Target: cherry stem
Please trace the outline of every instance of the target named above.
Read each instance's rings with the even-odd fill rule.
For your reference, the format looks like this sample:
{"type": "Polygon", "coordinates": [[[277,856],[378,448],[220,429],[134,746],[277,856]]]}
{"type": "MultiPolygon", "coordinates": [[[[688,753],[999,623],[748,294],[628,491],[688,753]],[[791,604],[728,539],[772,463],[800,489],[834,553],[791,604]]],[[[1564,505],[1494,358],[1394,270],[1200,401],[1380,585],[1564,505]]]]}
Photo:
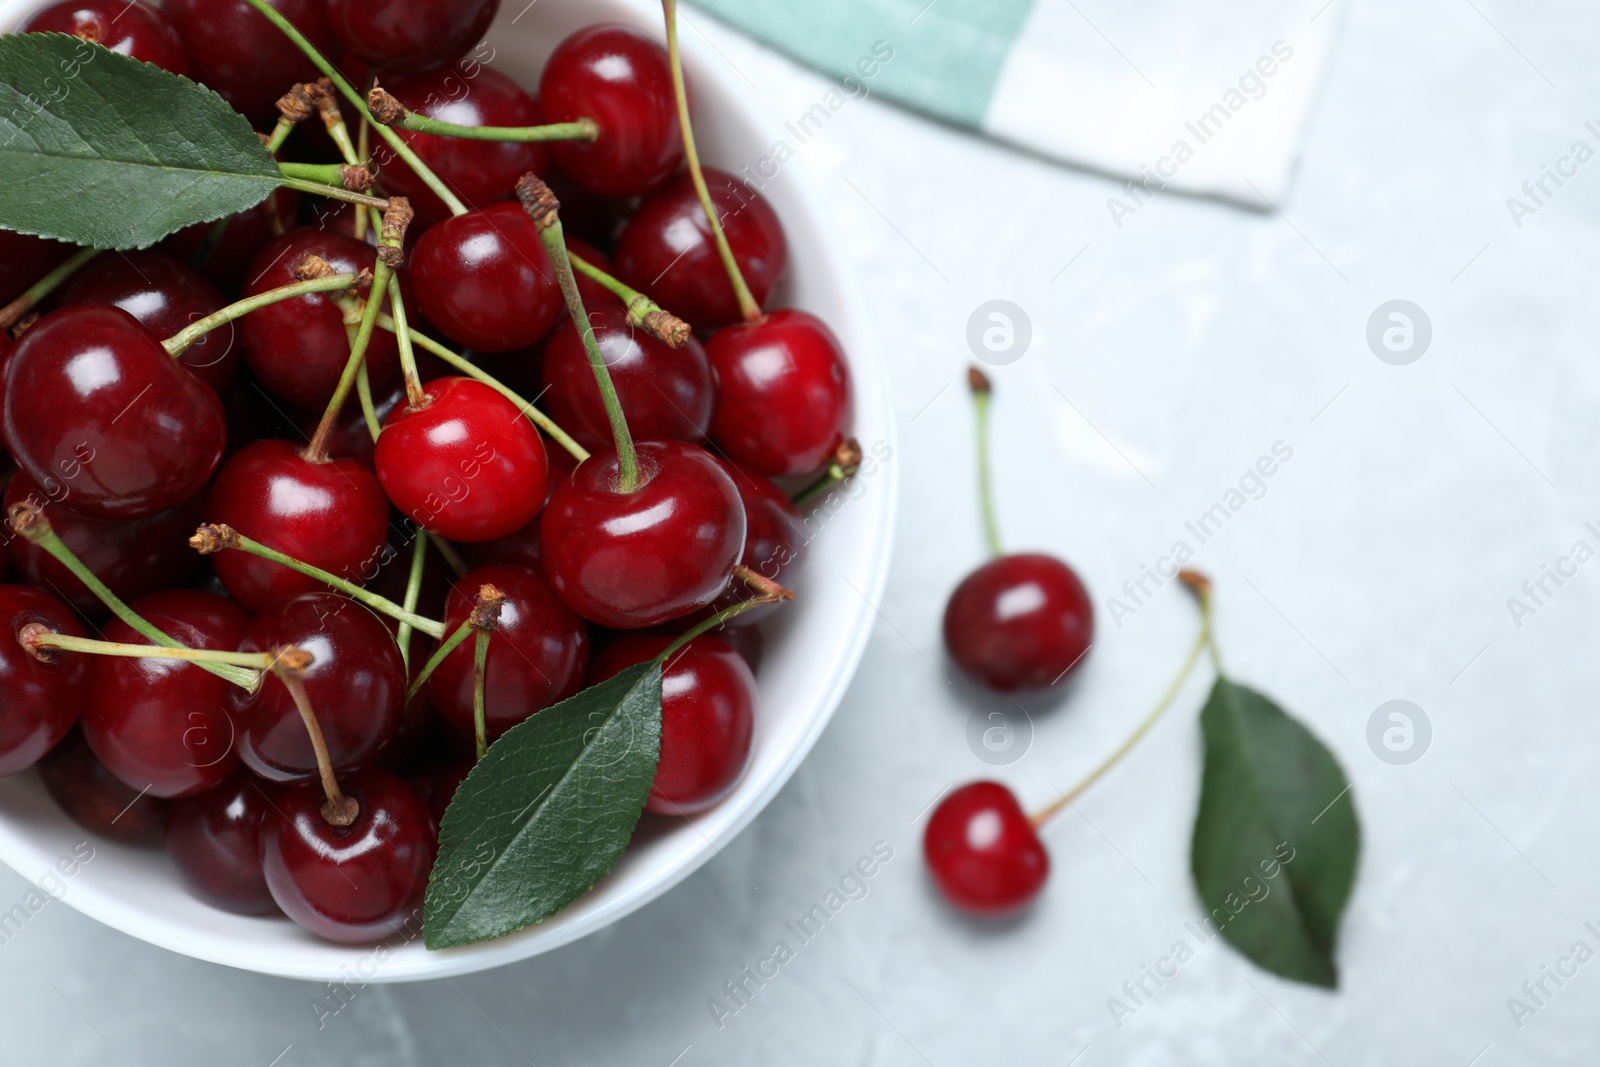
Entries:
{"type": "Polygon", "coordinates": [[[273,654],[196,649],[111,642],[60,634],[50,630],[42,624],[34,623],[22,627],[17,634],[17,639],[24,649],[39,659],[49,661],[51,650],[120,658],[179,660],[195,664],[222,664],[260,671],[270,670],[278,658],[273,654]]]}
{"type": "Polygon", "coordinates": [[[603,356],[599,349],[590,320],[582,302],[565,245],[557,198],[547,185],[530,171],[519,179],[516,188],[518,200],[536,227],[556,273],[570,319],[580,334],[611,424],[619,466],[617,491],[629,495],[639,486],[639,469],[633,440],[603,356]]]}
{"type": "Polygon", "coordinates": [[[349,164],[319,164],[292,162],[279,162],[280,173],[292,178],[341,187],[349,191],[364,192],[372,186],[373,176],[364,166],[349,164]]]}
{"type": "Polygon", "coordinates": [[[428,401],[416,362],[411,334],[399,284],[398,276],[391,276],[388,282],[392,310],[389,317],[393,322],[399,357],[409,408],[416,409],[426,405],[428,401]]]}
{"type": "Polygon", "coordinates": [[[91,260],[99,255],[101,250],[93,248],[82,248],[60,265],[45,275],[12,301],[0,309],[0,329],[9,329],[40,302],[91,260]]]}
{"type": "MultiPolygon", "coordinates": [[[[365,143],[359,148],[351,142],[348,128],[338,104],[337,95],[330,79],[324,78],[308,85],[310,97],[330,137],[334,142],[346,164],[359,167],[369,160],[365,143]]],[[[365,241],[370,213],[373,227],[381,226],[381,218],[374,208],[364,211],[357,209],[354,222],[354,235],[357,240],[365,241]]]]}
{"type": "MultiPolygon", "coordinates": [[[[312,293],[333,292],[358,286],[362,280],[361,275],[345,273],[314,277],[242,299],[192,323],[161,343],[169,355],[176,358],[213,329],[272,304],[312,293]]],[[[301,269],[307,266],[303,260],[301,269]]]]}
{"type": "MultiPolygon", "coordinates": [[[[425,570],[427,538],[419,531],[413,540],[412,558],[401,608],[407,612],[415,613],[420,597],[421,586],[425,570]]],[[[402,621],[398,625],[396,637],[403,663],[409,676],[410,647],[413,628],[410,623],[402,621]]]]}
{"type": "MultiPolygon", "coordinates": [[[[339,93],[354,104],[363,118],[371,118],[363,97],[298,29],[266,0],[248,0],[252,7],[270,21],[294,43],[332,83],[339,93]]],[[[446,205],[453,215],[463,214],[468,210],[461,201],[395,131],[380,125],[375,127],[395,152],[446,205]]],[[[384,207],[381,202],[368,206],[384,207]]]]}
{"type": "Polygon", "coordinates": [[[364,421],[374,442],[382,431],[373,399],[369,375],[364,361],[358,371],[356,387],[364,421]]]}
{"type": "MultiPolygon", "coordinates": [[[[53,530],[41,507],[29,500],[12,504],[8,512],[9,524],[17,534],[45,551],[67,568],[120,620],[153,643],[170,648],[186,647],[136,613],[91,572],[53,530]]],[[[260,687],[262,676],[256,672],[229,665],[202,663],[201,668],[252,693],[260,687]]]]}
{"type": "Polygon", "coordinates": [[[501,142],[541,142],[575,140],[594,141],[599,137],[599,126],[593,119],[581,118],[570,122],[518,127],[469,127],[410,111],[396,98],[383,89],[374,87],[367,94],[368,110],[374,122],[383,126],[448,137],[501,142]]]}
{"type": "Polygon", "coordinates": [[[568,257],[574,269],[599,284],[618,297],[626,306],[629,323],[644,329],[654,337],[674,348],[682,348],[692,333],[688,323],[663,309],[646,295],[632,288],[613,276],[583,259],[568,249],[568,257]]]}
{"type": "Polygon", "coordinates": [[[278,180],[280,186],[306,193],[345,201],[382,210],[387,206],[387,201],[373,196],[332,185],[285,175],[278,180]]]}
{"type": "Polygon", "coordinates": [[[721,219],[712,201],[699,158],[692,127],[682,67],[677,28],[677,0],[662,0],[666,26],[667,47],[686,160],[692,181],[708,221],[717,249],[737,298],[744,322],[757,322],[763,317],[763,312],[744,279],[723,228],[721,219]]]}
{"type": "Polygon", "coordinates": [[[463,643],[475,631],[470,617],[465,621],[443,641],[413,680],[406,694],[407,703],[416,696],[423,686],[446,657],[463,643]]]}
{"type": "Polygon", "coordinates": [[[189,540],[189,546],[205,556],[226,550],[237,550],[281,565],[319,581],[346,595],[373,610],[401,622],[408,622],[416,630],[436,639],[444,634],[443,624],[409,611],[389,600],[345,579],[259,543],[224,524],[201,525],[189,540]]]}
{"type": "Polygon", "coordinates": [[[271,134],[264,139],[264,145],[269,154],[276,154],[281,148],[295,128],[296,122],[285,116],[279,118],[271,134]]]}
{"type": "Polygon", "coordinates": [[[1058,799],[1029,818],[1034,827],[1041,826],[1061,810],[1071,804],[1125,757],[1162,717],[1180,693],[1197,663],[1202,651],[1208,647],[1213,649],[1209,588],[1209,581],[1195,571],[1180,571],[1180,579],[1195,593],[1201,609],[1200,628],[1176,675],[1155,705],[1123,742],[1086,776],[1058,799]]]}
{"type": "Polygon", "coordinates": [[[858,472],[863,459],[862,449],[858,440],[852,437],[839,444],[832,461],[817,480],[794,495],[791,501],[798,507],[803,507],[825,495],[836,486],[848,480],[858,472]]]}
{"type": "Polygon", "coordinates": [[[307,663],[296,661],[294,655],[299,649],[289,649],[281,652],[272,671],[289,692],[303,721],[314,752],[326,800],[321,809],[321,815],[331,826],[344,827],[351,825],[360,814],[360,806],[354,799],[343,794],[334,775],[331,759],[319,722],[309,699],[302,676],[307,663]]]}
{"type": "Polygon", "coordinates": [[[975,413],[979,491],[987,541],[992,557],[999,558],[1004,555],[994,503],[991,474],[988,437],[989,407],[993,384],[978,368],[972,367],[968,371],[969,386],[973,397],[975,413]]]}
{"type": "Polygon", "coordinates": [[[436,534],[430,532],[427,536],[434,547],[445,560],[457,577],[464,577],[470,569],[465,561],[451,543],[436,534]]]}
{"type": "Polygon", "coordinates": [[[687,630],[656,657],[658,661],[663,662],[693,639],[719,627],[731,619],[757,607],[794,599],[794,593],[776,582],[740,565],[734,570],[734,575],[758,592],[758,596],[733,604],[687,630]]]}
{"type": "Polygon", "coordinates": [[[474,657],[474,731],[477,760],[481,760],[487,751],[486,708],[486,683],[487,661],[490,640],[499,624],[504,595],[491,584],[480,585],[474,608],[469,616],[468,624],[476,630],[474,657]]]}

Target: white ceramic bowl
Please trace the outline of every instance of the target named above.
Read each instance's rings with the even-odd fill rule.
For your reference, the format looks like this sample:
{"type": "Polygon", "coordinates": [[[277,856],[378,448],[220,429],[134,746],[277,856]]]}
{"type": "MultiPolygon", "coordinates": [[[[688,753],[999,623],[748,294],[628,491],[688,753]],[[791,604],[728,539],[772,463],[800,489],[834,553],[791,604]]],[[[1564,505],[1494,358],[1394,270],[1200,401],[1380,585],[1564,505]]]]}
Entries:
{"type": "MultiPolygon", "coordinates": [[[[318,939],[286,920],[245,918],[215,910],[188,895],[163,851],[130,849],[95,838],[93,859],[69,878],[48,881],[72,907],[120,931],[192,957],[268,974],[320,981],[358,975],[363,982],[421,980],[469,973],[533,956],[589,934],[641,907],[686,877],[751,822],[796,770],[839,703],[866,645],[888,569],[895,498],[895,464],[892,458],[858,479],[846,504],[814,521],[809,560],[795,588],[799,598],[768,623],[753,759],[737,791],[716,808],[691,820],[645,819],[633,845],[611,874],[585,898],[539,926],[490,942],[430,954],[418,941],[386,948],[338,946],[318,939]]],[[[793,158],[763,189],[785,226],[790,245],[790,269],[775,304],[811,310],[833,326],[849,356],[855,392],[855,432],[870,454],[893,454],[895,429],[888,383],[854,271],[823,197],[803,159],[793,158]]],[[[695,101],[698,138],[705,161],[736,172],[769,156],[782,132],[755,103],[743,78],[686,26],[681,35],[695,101]]],[[[606,20],[626,21],[661,35],[660,7],[648,0],[507,0],[488,38],[494,67],[531,87],[554,44],[583,25],[606,20]]],[[[0,859],[27,879],[42,883],[87,835],[49,800],[33,771],[0,780],[0,859]]],[[[0,0],[0,26],[12,27],[39,4],[38,0],[0,0]]]]}

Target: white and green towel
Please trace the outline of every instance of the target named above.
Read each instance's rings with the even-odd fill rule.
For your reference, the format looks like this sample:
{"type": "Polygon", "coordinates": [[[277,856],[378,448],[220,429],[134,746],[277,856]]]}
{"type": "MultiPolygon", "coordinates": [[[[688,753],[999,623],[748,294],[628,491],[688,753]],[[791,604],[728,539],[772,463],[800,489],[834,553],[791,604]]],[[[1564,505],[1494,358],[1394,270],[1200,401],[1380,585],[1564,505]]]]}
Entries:
{"type": "Polygon", "coordinates": [[[1131,207],[1160,189],[1219,196],[1257,207],[1277,203],[1288,188],[1298,141],[1326,62],[1342,4],[1335,0],[792,0],[693,0],[726,22],[836,78],[871,82],[871,92],[1048,157],[1115,176],[1131,207]]]}

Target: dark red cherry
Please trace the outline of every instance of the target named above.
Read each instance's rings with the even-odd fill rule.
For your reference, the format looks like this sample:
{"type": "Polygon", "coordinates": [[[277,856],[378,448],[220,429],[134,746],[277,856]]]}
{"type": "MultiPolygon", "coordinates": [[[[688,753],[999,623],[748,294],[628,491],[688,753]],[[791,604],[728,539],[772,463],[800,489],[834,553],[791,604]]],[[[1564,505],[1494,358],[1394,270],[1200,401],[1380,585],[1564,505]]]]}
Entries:
{"type": "MultiPolygon", "coordinates": [[[[536,99],[508,76],[474,62],[421,74],[383,79],[382,87],[414,113],[468,127],[510,127],[542,125],[545,119],[536,99]]],[[[512,196],[517,179],[529,171],[544,174],[551,156],[545,144],[475,140],[397,130],[398,134],[468,207],[481,207],[512,196]]],[[[422,219],[433,223],[449,217],[450,211],[405,162],[380,140],[374,149],[386,187],[410,198],[422,219]]]]}
{"type": "MultiPolygon", "coordinates": [[[[542,573],[521,567],[498,564],[476,569],[457,581],[445,605],[445,632],[451,633],[468,619],[479,588],[488,583],[505,595],[499,625],[490,639],[486,677],[485,722],[490,742],[536,712],[574,694],[581,688],[588,659],[589,639],[586,623],[557,597],[542,573]]],[[[473,732],[474,640],[470,638],[447,657],[428,681],[429,700],[448,725],[469,734],[473,732]]]]}
{"type": "Polygon", "coordinates": [[[377,441],[375,457],[378,477],[391,502],[419,525],[450,541],[483,541],[505,536],[526,524],[541,508],[547,492],[547,457],[538,433],[514,404],[488,386],[469,378],[443,378],[425,385],[428,402],[421,408],[400,407],[391,415],[377,441]]]}
{"type": "Polygon", "coordinates": [[[62,0],[36,12],[23,23],[19,32],[63,32],[105,47],[114,52],[157,65],[179,75],[190,73],[189,58],[177,31],[161,12],[141,0],[62,0]]]}
{"type": "Polygon", "coordinates": [[[344,47],[370,68],[416,72],[449,64],[461,59],[484,34],[499,8],[499,0],[393,0],[379,4],[366,0],[327,0],[326,12],[329,25],[344,47]]]}
{"type": "MultiPolygon", "coordinates": [[[[292,41],[244,0],[167,0],[162,10],[181,36],[190,59],[192,77],[221,95],[227,102],[263,129],[277,120],[275,102],[292,84],[315,80],[320,72],[292,41]]],[[[269,0],[324,56],[330,53],[336,43],[325,18],[323,0],[269,0]]]]}
{"type": "Polygon", "coordinates": [[[943,626],[945,643],[952,657],[972,678],[1000,691],[1039,689],[1054,685],[1081,661],[1093,643],[1094,624],[1092,603],[1082,582],[1070,566],[1051,556],[1031,553],[1009,555],[984,564],[964,579],[952,594],[945,612],[943,626]]]}
{"type": "Polygon", "coordinates": [[[131,314],[115,307],[79,306],[56,310],[29,329],[17,345],[7,368],[4,436],[16,463],[40,484],[62,481],[72,490],[70,507],[83,515],[109,519],[135,519],[167,511],[195,494],[218,468],[226,438],[223,409],[215,393],[176,362],[131,314]]]}
{"type": "Polygon", "coordinates": [[[534,224],[517,204],[505,202],[472,211],[432,226],[423,235],[412,257],[411,272],[421,310],[449,339],[483,352],[501,352],[528,347],[547,335],[563,307],[562,297],[550,263],[534,224]]]}
{"type": "MultiPolygon", "coordinates": [[[[704,348],[692,337],[677,350],[629,323],[626,310],[614,300],[588,309],[589,319],[631,432],[640,440],[673,438],[692,441],[704,439],[717,393],[704,348]]],[[[543,402],[552,419],[588,450],[603,448],[612,441],[612,431],[589,358],[579,332],[570,319],[563,318],[546,345],[542,367],[544,391],[543,402]]]]}
{"type": "Polygon", "coordinates": [[[597,140],[553,142],[554,154],[563,171],[580,185],[605,197],[632,197],[651,191],[678,170],[685,159],[667,53],[661,44],[640,30],[618,24],[600,24],[581,29],[558,44],[541,74],[539,95],[548,123],[561,123],[588,117],[600,126],[597,140]]]}
{"type": "Polygon", "coordinates": [[[268,792],[276,789],[240,768],[221,784],[204,794],[173,800],[166,808],[166,848],[183,881],[192,894],[214,907],[237,914],[262,915],[279,911],[268,889],[262,867],[260,848],[262,820],[272,807],[268,792]]]}
{"type": "MultiPolygon", "coordinates": [[[[135,789],[163,798],[195,795],[217,786],[238,766],[229,690],[237,687],[199,667],[176,660],[106,657],[92,657],[90,694],[81,721],[85,739],[106,768],[135,789]]],[[[231,601],[195,590],[170,590],[143,597],[129,605],[141,616],[187,648],[232,651],[238,648],[250,621],[248,613],[231,601]]],[[[107,624],[101,638],[116,643],[145,644],[148,640],[119,619],[107,624]]]]}
{"type": "MultiPolygon", "coordinates": [[[[370,468],[349,458],[313,463],[303,457],[302,448],[288,441],[268,439],[247,446],[229,460],[218,477],[210,497],[206,521],[229,525],[240,533],[288,555],[359,584],[375,575],[388,533],[388,500],[370,468]]],[[[243,552],[225,551],[210,558],[216,573],[234,598],[255,612],[287,597],[324,588],[317,580],[243,552]]]]}
{"type": "Polygon", "coordinates": [[[475,762],[472,758],[460,758],[444,764],[436,768],[430,778],[425,798],[436,823],[442,821],[445,812],[461,784],[472,770],[475,762]]]}
{"type": "MultiPolygon", "coordinates": [[[[82,268],[72,279],[61,297],[61,305],[92,304],[119,306],[139,320],[156,339],[163,341],[227,304],[219,291],[196,271],[168,255],[154,251],[135,251],[102,255],[82,268]]],[[[219,393],[233,377],[238,363],[234,324],[229,323],[210,331],[182,354],[178,360],[219,393]]]]}
{"type": "MultiPolygon", "coordinates": [[[[246,316],[238,322],[246,360],[259,383],[275,394],[310,410],[321,410],[331,398],[351,352],[343,315],[329,294],[313,293],[272,304],[246,316]]],[[[297,228],[268,243],[257,256],[246,279],[243,295],[247,297],[296,283],[294,268],[306,255],[317,255],[341,274],[374,267],[375,249],[340,233],[297,228]]],[[[398,352],[392,333],[375,329],[365,356],[372,388],[383,389],[398,372],[398,352]]]]}
{"type": "Polygon", "coordinates": [[[200,223],[178,231],[163,240],[157,247],[200,272],[220,289],[230,293],[238,291],[256,254],[272,239],[283,234],[294,223],[298,209],[298,196],[293,190],[281,188],[256,206],[231,216],[219,223],[200,223]]]}
{"type": "Polygon", "coordinates": [[[0,691],[5,697],[0,713],[0,776],[15,774],[33,765],[62,740],[78,717],[88,693],[90,657],[56,650],[41,660],[23,648],[16,635],[25,627],[38,623],[57,633],[74,637],[87,636],[68,606],[49,594],[27,586],[0,585],[0,691]]]}
{"type": "MultiPolygon", "coordinates": [[[[461,546],[462,554],[472,568],[497,563],[509,564],[542,572],[542,551],[540,539],[541,512],[523,527],[501,538],[485,542],[469,543],[461,546]]],[[[576,467],[576,460],[564,448],[546,441],[546,452],[549,465],[549,486],[553,489],[554,485],[570,476],[576,467]]]]}
{"type": "Polygon", "coordinates": [[[51,270],[63,263],[75,250],[73,245],[7,230],[0,230],[0,303],[8,303],[21,294],[51,270]]]}
{"type": "Polygon", "coordinates": [[[924,833],[924,854],[934,881],[947,900],[961,910],[981,916],[996,916],[1015,911],[1036,898],[1049,873],[1049,856],[1011,790],[996,782],[979,781],[958,788],[943,799],[935,809],[924,833]]]}
{"type": "MultiPolygon", "coordinates": [[[[663,665],[660,759],[645,810],[668,815],[692,814],[710,808],[732,791],[748,762],[753,737],[756,694],[755,678],[745,661],[731,646],[716,638],[702,634],[673,654],[663,665]]],[[[622,637],[598,654],[590,674],[591,685],[634,665],[658,655],[675,640],[669,637],[638,635],[622,637]]]]}
{"type": "MultiPolygon", "coordinates": [[[[730,476],[739,492],[745,510],[747,531],[741,566],[787,587],[803,565],[811,535],[800,512],[782,489],[759,472],[725,461],[719,461],[730,476]]],[[[736,576],[708,610],[717,611],[753,597],[755,592],[736,576]]],[[[779,605],[773,604],[750,609],[729,620],[729,629],[743,628],[772,613],[779,605]]]]}
{"type": "MultiPolygon", "coordinates": [[[[269,607],[255,618],[239,650],[252,652],[271,651],[293,646],[310,653],[314,661],[302,677],[307,696],[321,728],[335,772],[340,773],[372,765],[398,729],[406,686],[405,672],[396,643],[386,626],[368,609],[336,593],[307,593],[269,607]]],[[[262,777],[281,782],[316,781],[318,768],[306,727],[286,685],[276,677],[268,677],[253,697],[234,687],[233,700],[238,715],[240,756],[248,767],[262,777]]]]}
{"type": "Polygon", "coordinates": [[[71,819],[92,833],[128,844],[150,844],[159,838],[164,822],[164,801],[130,787],[104,767],[90,749],[79,731],[73,730],[39,763],[39,774],[47,792],[71,819]]]}
{"type": "MultiPolygon", "coordinates": [[[[741,311],[690,176],[684,173],[646,198],[619,238],[614,255],[618,276],[702,331],[741,321],[741,311]]],[[[705,172],[708,189],[744,278],[758,304],[765,306],[786,269],[788,256],[787,241],[776,214],[764,198],[740,178],[708,167],[705,172]]]]}
{"type": "Polygon", "coordinates": [[[632,494],[618,492],[619,463],[614,450],[597,451],[554,489],[541,521],[541,543],[546,575],[564,601],[586,619],[616,629],[637,629],[657,624],[709,605],[726,584],[743,550],[746,526],[742,502],[732,480],[712,456],[694,445],[676,441],[650,441],[637,444],[640,484],[632,494]]]}
{"type": "Polygon", "coordinates": [[[285,788],[262,822],[262,867],[273,899],[295,922],[324,938],[348,944],[379,940],[420,925],[422,900],[437,848],[436,834],[428,808],[403,780],[386,771],[371,769],[340,778],[341,790],[361,806],[356,820],[347,827],[333,827],[319,814],[325,798],[319,785],[285,788]]]}
{"type": "Polygon", "coordinates": [[[782,309],[755,323],[729,326],[713,334],[705,346],[719,383],[718,399],[711,426],[711,438],[729,458],[772,477],[805,474],[821,469],[833,455],[850,427],[852,393],[848,368],[837,338],[824,322],[804,310],[782,309]]]}
{"type": "MultiPolygon", "coordinates": [[[[186,543],[196,526],[205,520],[203,492],[167,511],[141,519],[118,522],[83,517],[69,510],[72,499],[71,483],[60,479],[45,489],[22,470],[15,473],[4,495],[4,509],[25,501],[40,507],[56,533],[80,560],[118,596],[127,601],[162,588],[181,584],[195,569],[199,559],[186,543]]],[[[65,567],[43,549],[0,526],[0,538],[8,538],[7,549],[13,562],[30,583],[53,592],[89,617],[102,617],[109,609],[65,567]]]]}

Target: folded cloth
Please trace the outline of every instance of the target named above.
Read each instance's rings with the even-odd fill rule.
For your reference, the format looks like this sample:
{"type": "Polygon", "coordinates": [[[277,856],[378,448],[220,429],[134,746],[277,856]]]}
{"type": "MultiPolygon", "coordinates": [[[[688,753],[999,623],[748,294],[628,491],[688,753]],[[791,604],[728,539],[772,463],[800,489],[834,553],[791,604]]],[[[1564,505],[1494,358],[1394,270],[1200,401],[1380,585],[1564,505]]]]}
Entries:
{"type": "Polygon", "coordinates": [[[1059,161],[1116,176],[1129,212],[1163,189],[1218,196],[1258,208],[1278,203],[1288,189],[1299,139],[1329,55],[1341,6],[1330,0],[842,0],[693,0],[699,8],[843,82],[844,91],[855,96],[870,92],[1059,161]]]}

